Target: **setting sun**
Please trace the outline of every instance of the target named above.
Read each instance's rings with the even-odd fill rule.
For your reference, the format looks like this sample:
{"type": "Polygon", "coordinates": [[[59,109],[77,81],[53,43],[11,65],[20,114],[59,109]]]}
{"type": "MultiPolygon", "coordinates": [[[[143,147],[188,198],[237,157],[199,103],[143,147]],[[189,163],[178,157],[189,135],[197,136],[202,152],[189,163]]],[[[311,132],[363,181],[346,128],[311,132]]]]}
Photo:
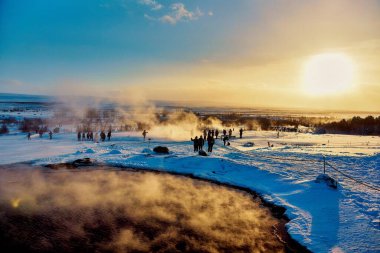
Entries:
{"type": "Polygon", "coordinates": [[[354,87],[355,67],[353,61],[346,55],[342,53],[323,53],[311,57],[306,63],[303,70],[303,82],[302,82],[304,90],[307,94],[314,95],[333,95],[348,91],[354,87]]]}

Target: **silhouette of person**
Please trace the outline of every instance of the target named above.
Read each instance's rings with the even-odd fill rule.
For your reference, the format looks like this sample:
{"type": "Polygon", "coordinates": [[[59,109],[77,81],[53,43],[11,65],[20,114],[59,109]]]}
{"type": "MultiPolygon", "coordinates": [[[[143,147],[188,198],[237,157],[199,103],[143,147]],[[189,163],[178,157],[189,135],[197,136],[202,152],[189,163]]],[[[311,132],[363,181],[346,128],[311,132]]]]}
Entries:
{"type": "Polygon", "coordinates": [[[112,134],[110,129],[107,134],[108,141],[110,141],[110,140],[112,134]]]}
{"type": "Polygon", "coordinates": [[[226,146],[226,142],[228,141],[228,136],[226,135],[224,135],[223,140],[224,146],[226,146]]]}
{"type": "Polygon", "coordinates": [[[203,148],[205,141],[203,137],[202,136],[201,134],[199,140],[198,138],[199,143],[198,148],[199,146],[199,150],[203,150],[203,148]]]}
{"type": "Polygon", "coordinates": [[[101,131],[100,135],[102,143],[103,142],[104,142],[106,137],[105,133],[103,132],[105,131],[101,131]]]}
{"type": "Polygon", "coordinates": [[[149,133],[145,130],[144,129],[142,133],[144,140],[145,141],[147,133],[149,133]]]}
{"type": "Polygon", "coordinates": [[[213,147],[214,143],[214,139],[210,134],[207,139],[208,145],[208,152],[212,152],[213,147]]]}
{"type": "Polygon", "coordinates": [[[193,141],[194,152],[198,151],[199,147],[199,140],[197,136],[196,135],[194,139],[191,138],[191,141],[193,141]]]}

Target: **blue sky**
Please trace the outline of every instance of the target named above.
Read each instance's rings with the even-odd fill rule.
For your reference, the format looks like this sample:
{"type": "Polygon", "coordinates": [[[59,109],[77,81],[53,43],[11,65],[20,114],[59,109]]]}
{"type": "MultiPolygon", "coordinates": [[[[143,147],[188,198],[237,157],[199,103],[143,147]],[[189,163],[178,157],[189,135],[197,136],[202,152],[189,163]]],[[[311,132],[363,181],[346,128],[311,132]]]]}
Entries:
{"type": "Polygon", "coordinates": [[[218,24],[222,22],[224,11],[228,11],[235,6],[229,0],[220,6],[221,1],[184,1],[185,7],[189,12],[199,11],[203,13],[191,20],[178,20],[176,24],[172,24],[150,19],[162,17],[171,13],[170,5],[177,1],[164,1],[160,10],[152,10],[151,6],[142,1],[134,0],[115,0],[105,1],[91,0],[83,1],[71,0],[59,1],[24,0],[20,1],[2,1],[1,8],[1,40],[0,44],[1,60],[1,73],[2,79],[19,79],[26,82],[47,84],[58,76],[85,77],[92,78],[99,75],[119,75],[120,70],[125,73],[134,72],[141,65],[154,62],[191,61],[212,54],[215,43],[222,43],[224,33],[229,27],[225,25],[220,29],[218,24]]]}
{"type": "Polygon", "coordinates": [[[243,0],[64,0],[60,1],[40,0],[0,0],[0,92],[72,95],[85,92],[94,95],[111,96],[134,93],[143,100],[150,99],[202,102],[197,93],[211,91],[216,95],[207,102],[226,104],[226,98],[228,103],[252,106],[279,106],[302,107],[307,106],[311,100],[320,105],[337,108],[345,108],[363,102],[361,109],[373,109],[379,107],[380,83],[380,41],[380,1],[326,0],[283,1],[243,0]],[[309,57],[326,52],[343,53],[352,59],[358,67],[357,89],[350,93],[318,98],[301,92],[300,78],[302,69],[309,57]]]}

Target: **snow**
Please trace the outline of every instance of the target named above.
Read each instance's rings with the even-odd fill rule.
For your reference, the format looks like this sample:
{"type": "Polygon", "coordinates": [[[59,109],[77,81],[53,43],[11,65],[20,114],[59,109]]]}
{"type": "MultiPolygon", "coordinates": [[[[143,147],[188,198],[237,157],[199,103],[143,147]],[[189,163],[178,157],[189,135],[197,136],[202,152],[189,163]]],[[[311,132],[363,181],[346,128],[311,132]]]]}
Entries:
{"type": "Polygon", "coordinates": [[[244,132],[244,139],[232,139],[230,147],[224,147],[222,141],[218,140],[211,156],[203,157],[192,151],[192,141],[174,141],[162,139],[154,139],[150,142],[142,140],[141,133],[127,132],[114,133],[111,141],[100,143],[76,141],[76,133],[55,134],[51,141],[46,134],[43,138],[34,135],[29,142],[24,134],[6,135],[0,137],[0,164],[30,161],[36,165],[72,161],[79,158],[88,157],[112,165],[120,165],[143,169],[153,169],[188,174],[225,183],[249,188],[259,193],[268,201],[286,208],[286,215],[292,220],[286,225],[291,236],[314,252],[380,252],[380,203],[379,192],[357,183],[339,174],[327,167],[327,173],[339,181],[338,191],[330,188],[324,184],[315,182],[316,177],[323,172],[323,155],[326,155],[326,160],[343,172],[374,186],[380,187],[380,136],[317,135],[300,133],[280,133],[279,139],[276,132],[266,132],[244,132]],[[158,145],[167,146],[171,152],[167,155],[157,155],[151,150],[158,145]],[[243,145],[250,142],[256,145],[243,145]],[[268,141],[274,146],[268,147],[268,141]]]}

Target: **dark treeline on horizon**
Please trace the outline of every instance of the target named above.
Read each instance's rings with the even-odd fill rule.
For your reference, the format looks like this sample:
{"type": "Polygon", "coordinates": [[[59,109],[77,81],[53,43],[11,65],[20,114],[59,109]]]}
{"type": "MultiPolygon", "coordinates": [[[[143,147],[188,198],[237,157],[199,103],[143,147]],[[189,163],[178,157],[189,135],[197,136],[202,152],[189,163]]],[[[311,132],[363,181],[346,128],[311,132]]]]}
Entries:
{"type": "Polygon", "coordinates": [[[370,116],[363,118],[356,116],[348,120],[344,119],[337,122],[332,122],[320,125],[319,127],[323,129],[328,133],[343,133],[347,134],[366,135],[380,135],[380,116],[376,117],[370,116]]]}

